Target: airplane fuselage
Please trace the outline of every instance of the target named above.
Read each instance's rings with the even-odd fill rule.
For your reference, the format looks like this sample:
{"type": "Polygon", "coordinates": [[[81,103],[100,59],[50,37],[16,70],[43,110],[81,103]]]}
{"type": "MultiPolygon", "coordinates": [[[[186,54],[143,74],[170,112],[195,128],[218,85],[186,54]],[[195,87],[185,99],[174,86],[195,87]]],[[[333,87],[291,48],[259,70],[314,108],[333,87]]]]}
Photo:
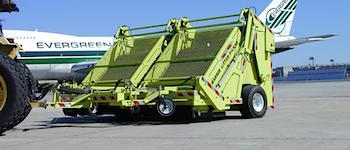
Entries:
{"type": "Polygon", "coordinates": [[[64,80],[81,79],[86,75],[85,73],[75,72],[73,70],[74,65],[86,62],[95,62],[101,58],[105,52],[113,43],[113,37],[92,37],[76,36],[42,32],[32,31],[10,30],[4,30],[5,37],[12,38],[17,42],[22,45],[23,50],[17,54],[18,59],[27,65],[36,80],[64,80]]]}

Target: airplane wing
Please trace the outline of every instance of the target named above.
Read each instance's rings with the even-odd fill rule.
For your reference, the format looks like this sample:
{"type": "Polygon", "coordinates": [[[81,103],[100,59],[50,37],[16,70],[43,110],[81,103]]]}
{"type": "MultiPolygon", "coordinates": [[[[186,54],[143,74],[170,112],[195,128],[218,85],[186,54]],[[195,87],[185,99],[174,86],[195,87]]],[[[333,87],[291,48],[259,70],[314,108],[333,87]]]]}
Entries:
{"type": "Polygon", "coordinates": [[[91,61],[87,62],[83,62],[75,64],[71,67],[71,71],[77,73],[87,73],[85,74],[89,73],[92,68],[96,65],[98,61],[91,61]]]}
{"type": "Polygon", "coordinates": [[[282,41],[276,42],[276,47],[275,54],[278,53],[286,51],[294,48],[298,45],[299,45],[312,42],[322,41],[330,39],[332,37],[337,36],[337,34],[327,34],[325,35],[315,36],[311,37],[296,39],[282,41]]]}

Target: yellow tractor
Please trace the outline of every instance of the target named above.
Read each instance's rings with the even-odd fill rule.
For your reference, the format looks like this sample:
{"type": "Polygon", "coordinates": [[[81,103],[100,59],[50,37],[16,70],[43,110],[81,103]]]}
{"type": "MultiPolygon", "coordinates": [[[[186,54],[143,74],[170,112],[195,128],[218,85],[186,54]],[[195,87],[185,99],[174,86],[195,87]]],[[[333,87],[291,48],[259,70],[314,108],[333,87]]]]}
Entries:
{"type": "MultiPolygon", "coordinates": [[[[18,44],[14,43],[14,39],[9,39],[4,37],[0,23],[0,134],[7,130],[12,128],[17,125],[25,119],[31,110],[31,106],[29,102],[33,96],[31,86],[33,79],[31,74],[28,68],[22,63],[16,59],[16,54],[22,47],[18,44]]],[[[6,12],[19,11],[15,4],[13,4],[11,0],[6,1],[2,0],[0,3],[0,12],[6,12]]]]}

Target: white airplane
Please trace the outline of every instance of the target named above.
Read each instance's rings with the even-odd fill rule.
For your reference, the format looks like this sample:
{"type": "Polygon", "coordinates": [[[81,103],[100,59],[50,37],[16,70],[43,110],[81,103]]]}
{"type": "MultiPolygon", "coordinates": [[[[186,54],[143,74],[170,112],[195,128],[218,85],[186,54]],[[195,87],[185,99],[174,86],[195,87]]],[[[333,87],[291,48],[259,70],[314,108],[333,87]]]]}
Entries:
{"type": "Polygon", "coordinates": [[[337,34],[328,34],[322,35],[303,38],[298,38],[298,39],[290,35],[290,34],[292,27],[297,5],[298,4],[298,0],[272,0],[272,1],[263,12],[259,15],[259,19],[264,23],[272,30],[275,35],[276,53],[277,53],[292,49],[301,44],[319,41],[327,40],[331,38],[332,37],[337,36],[337,34]]]}
{"type": "MultiPolygon", "coordinates": [[[[82,80],[84,77],[104,53],[113,43],[114,37],[87,37],[67,35],[34,31],[8,30],[4,30],[5,36],[12,38],[23,46],[23,50],[18,54],[18,58],[28,66],[36,80],[57,80],[61,81],[66,80],[82,80]]],[[[298,45],[311,42],[326,40],[336,35],[334,34],[330,34],[318,36],[297,39],[290,35],[295,14],[295,10],[298,2],[297,0],[273,0],[264,11],[260,14],[259,19],[267,25],[275,34],[276,48],[276,53],[282,52],[293,48],[298,45]]]]}
{"type": "Polygon", "coordinates": [[[92,68],[105,52],[113,43],[114,37],[85,37],[43,32],[33,31],[11,30],[4,30],[4,35],[9,38],[13,38],[15,42],[20,43],[22,46],[23,50],[18,53],[18,59],[27,65],[36,80],[65,80],[82,79],[88,72],[87,68],[92,68]]]}

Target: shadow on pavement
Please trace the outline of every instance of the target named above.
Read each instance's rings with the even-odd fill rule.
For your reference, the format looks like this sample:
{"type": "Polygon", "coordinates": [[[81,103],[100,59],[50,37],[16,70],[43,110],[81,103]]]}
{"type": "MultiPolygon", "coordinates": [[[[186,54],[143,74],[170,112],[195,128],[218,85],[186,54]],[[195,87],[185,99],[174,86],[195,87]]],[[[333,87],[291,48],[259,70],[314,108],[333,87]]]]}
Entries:
{"type": "Polygon", "coordinates": [[[49,129],[56,128],[68,128],[66,127],[73,128],[106,128],[125,125],[132,125],[136,126],[147,125],[167,125],[182,124],[203,123],[207,122],[224,120],[233,119],[242,119],[242,116],[220,116],[209,118],[192,119],[182,118],[175,118],[169,119],[150,117],[137,117],[118,119],[114,116],[101,116],[93,115],[91,116],[67,117],[58,117],[54,118],[50,121],[37,121],[38,124],[34,125],[30,125],[33,127],[27,128],[21,130],[25,132],[33,130],[49,129]]]}

